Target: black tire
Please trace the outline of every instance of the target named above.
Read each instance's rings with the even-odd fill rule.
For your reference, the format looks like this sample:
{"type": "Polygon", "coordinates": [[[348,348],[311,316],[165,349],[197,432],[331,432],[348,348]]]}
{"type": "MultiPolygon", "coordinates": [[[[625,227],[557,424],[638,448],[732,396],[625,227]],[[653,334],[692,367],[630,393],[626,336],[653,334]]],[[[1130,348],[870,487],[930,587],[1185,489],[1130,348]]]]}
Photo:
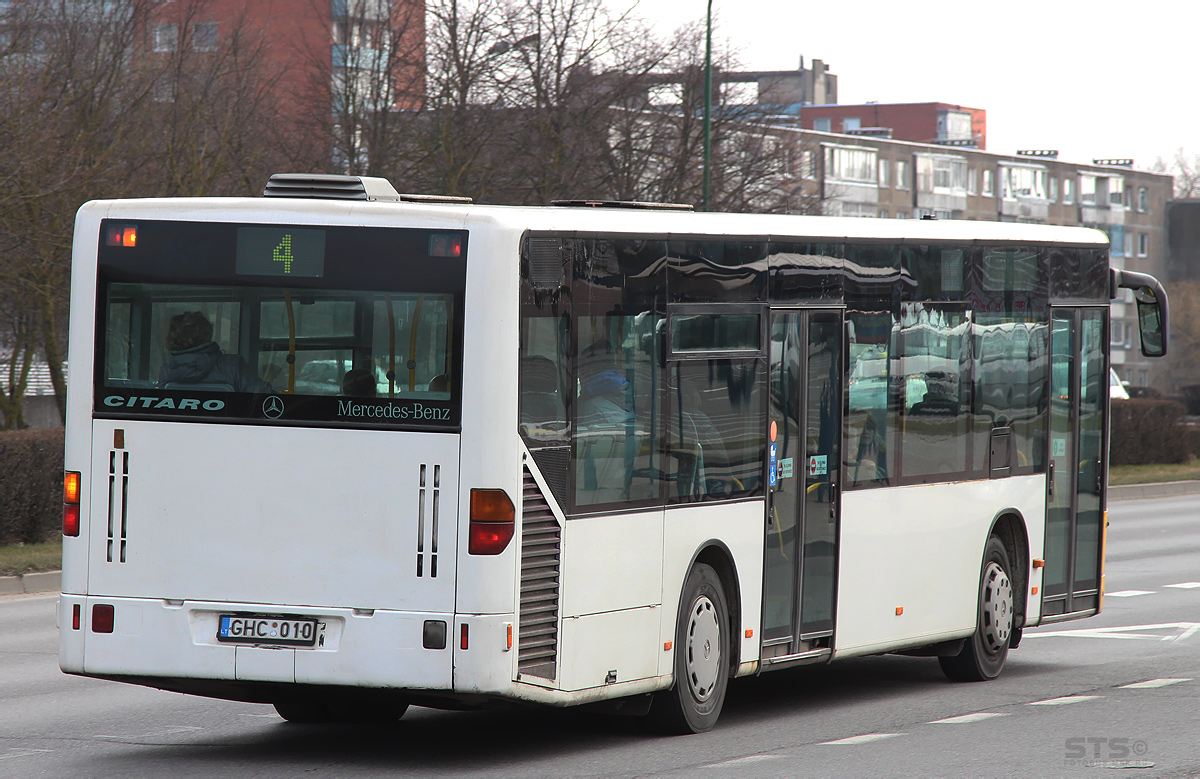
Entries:
{"type": "Polygon", "coordinates": [[[314,698],[309,699],[281,701],[273,704],[279,716],[288,722],[300,724],[323,724],[333,722],[332,714],[322,701],[314,698]]]}
{"type": "Polygon", "coordinates": [[[673,660],[675,681],[670,689],[656,693],[648,716],[656,729],[669,734],[687,734],[705,732],[714,726],[722,709],[728,685],[731,653],[729,611],[721,581],[713,568],[698,562],[689,573],[683,589],[678,616],[673,660]]]}
{"type": "Polygon", "coordinates": [[[957,655],[938,658],[944,674],[951,680],[962,682],[988,681],[997,677],[1003,669],[1014,633],[1014,597],[1010,565],[1007,551],[998,537],[991,536],[985,548],[978,597],[977,626],[973,635],[965,642],[963,650],[957,655]]]}
{"type": "Polygon", "coordinates": [[[338,690],[324,695],[292,699],[275,703],[274,707],[281,717],[291,723],[312,724],[391,724],[401,719],[408,707],[407,702],[390,696],[338,690]]]}

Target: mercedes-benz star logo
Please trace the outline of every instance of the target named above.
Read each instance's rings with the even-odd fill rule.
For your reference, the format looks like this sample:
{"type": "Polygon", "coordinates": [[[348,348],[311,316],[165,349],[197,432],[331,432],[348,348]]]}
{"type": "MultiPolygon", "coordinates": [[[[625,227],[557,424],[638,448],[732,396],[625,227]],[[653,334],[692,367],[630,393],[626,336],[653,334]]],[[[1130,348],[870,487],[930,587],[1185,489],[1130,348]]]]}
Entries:
{"type": "Polygon", "coordinates": [[[284,403],[280,397],[273,395],[266,398],[263,403],[262,410],[265,417],[272,419],[280,418],[284,411],[284,403]]]}

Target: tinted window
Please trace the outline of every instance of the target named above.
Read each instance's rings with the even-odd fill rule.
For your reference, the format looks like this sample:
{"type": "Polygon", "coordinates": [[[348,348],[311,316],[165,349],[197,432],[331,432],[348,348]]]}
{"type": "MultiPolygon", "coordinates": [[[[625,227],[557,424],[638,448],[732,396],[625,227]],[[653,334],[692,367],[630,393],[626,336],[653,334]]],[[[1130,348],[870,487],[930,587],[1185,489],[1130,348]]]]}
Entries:
{"type": "MultiPolygon", "coordinates": [[[[436,269],[424,274],[431,234],[425,231],[371,229],[270,227],[271,241],[254,240],[248,249],[242,240],[247,228],[220,224],[139,222],[136,247],[102,245],[100,260],[96,393],[96,414],[228,421],[238,419],[287,424],[323,423],[410,428],[453,428],[457,426],[460,373],[462,258],[440,258],[436,269]],[[247,264],[246,255],[293,233],[304,233],[304,243],[281,240],[271,252],[293,262],[247,264]],[[336,286],[350,282],[371,284],[369,289],[351,290],[336,286]],[[305,275],[290,276],[289,269],[303,258],[305,275]]],[[[461,250],[466,236],[454,234],[461,250]]]]}
{"type": "Polygon", "coordinates": [[[765,371],[763,359],[757,358],[686,360],[671,363],[671,411],[669,416],[672,490],[671,502],[691,502],[761,495],[765,440],[765,371]]]}

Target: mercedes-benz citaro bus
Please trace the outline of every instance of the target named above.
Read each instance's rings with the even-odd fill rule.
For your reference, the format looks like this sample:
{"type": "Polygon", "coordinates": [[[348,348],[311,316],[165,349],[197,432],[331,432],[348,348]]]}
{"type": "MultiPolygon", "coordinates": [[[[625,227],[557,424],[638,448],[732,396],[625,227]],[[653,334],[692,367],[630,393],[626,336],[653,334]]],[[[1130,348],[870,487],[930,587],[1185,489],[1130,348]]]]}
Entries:
{"type": "Polygon", "coordinates": [[[1107,237],[1093,229],[998,223],[690,213],[685,208],[626,203],[566,203],[548,207],[489,207],[458,199],[400,195],[382,178],[276,175],[262,197],[91,201],[77,213],[72,276],[60,656],[64,672],[219,698],[272,704],[287,721],[395,721],[409,706],[604,704],[680,733],[712,728],[732,677],[891,651],[934,657],[953,680],[993,679],[1028,627],[1092,615],[1101,609],[1106,507],[1110,298],[1132,288],[1146,355],[1166,352],[1167,298],[1154,278],[1109,268],[1107,237]]]}

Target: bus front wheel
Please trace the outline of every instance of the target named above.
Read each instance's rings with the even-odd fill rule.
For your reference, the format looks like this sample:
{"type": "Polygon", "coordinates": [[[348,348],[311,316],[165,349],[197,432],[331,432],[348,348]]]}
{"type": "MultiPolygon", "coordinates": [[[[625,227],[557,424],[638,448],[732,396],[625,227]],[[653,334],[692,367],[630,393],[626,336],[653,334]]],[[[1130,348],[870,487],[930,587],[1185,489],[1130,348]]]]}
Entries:
{"type": "Polygon", "coordinates": [[[996,678],[1003,668],[1013,636],[1014,602],[1010,564],[1006,549],[998,537],[991,536],[985,549],[978,599],[977,626],[974,634],[965,643],[961,652],[955,656],[939,657],[939,662],[945,675],[952,681],[986,681],[996,678]]]}
{"type": "Polygon", "coordinates": [[[715,724],[722,708],[729,679],[730,637],[729,611],[721,581],[714,569],[707,564],[697,563],[689,573],[683,589],[674,645],[674,685],[669,689],[656,693],[650,712],[650,717],[659,730],[674,734],[700,733],[711,729],[715,724]]]}

